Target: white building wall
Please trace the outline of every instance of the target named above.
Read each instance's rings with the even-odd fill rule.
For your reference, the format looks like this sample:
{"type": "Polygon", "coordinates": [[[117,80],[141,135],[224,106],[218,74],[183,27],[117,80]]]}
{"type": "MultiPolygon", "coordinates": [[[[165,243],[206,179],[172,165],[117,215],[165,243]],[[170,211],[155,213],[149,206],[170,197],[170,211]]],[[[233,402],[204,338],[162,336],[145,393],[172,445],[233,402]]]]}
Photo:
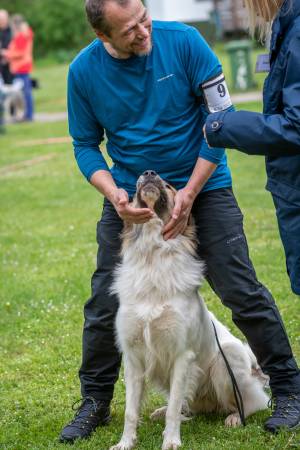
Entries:
{"type": "Polygon", "coordinates": [[[211,10],[213,9],[213,4],[211,0],[146,0],[146,5],[152,18],[158,20],[166,20],[168,21],[173,20],[185,22],[190,22],[205,21],[209,19],[211,10]]]}

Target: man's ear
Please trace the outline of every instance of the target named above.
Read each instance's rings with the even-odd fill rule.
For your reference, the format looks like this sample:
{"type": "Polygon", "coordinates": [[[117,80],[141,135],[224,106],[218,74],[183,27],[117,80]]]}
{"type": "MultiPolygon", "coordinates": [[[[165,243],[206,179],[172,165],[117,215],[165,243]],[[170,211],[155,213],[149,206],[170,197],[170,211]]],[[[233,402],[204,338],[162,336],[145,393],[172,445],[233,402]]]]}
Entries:
{"type": "Polygon", "coordinates": [[[95,32],[98,38],[104,43],[108,43],[110,40],[110,38],[104,33],[98,30],[95,30],[95,32]]]}

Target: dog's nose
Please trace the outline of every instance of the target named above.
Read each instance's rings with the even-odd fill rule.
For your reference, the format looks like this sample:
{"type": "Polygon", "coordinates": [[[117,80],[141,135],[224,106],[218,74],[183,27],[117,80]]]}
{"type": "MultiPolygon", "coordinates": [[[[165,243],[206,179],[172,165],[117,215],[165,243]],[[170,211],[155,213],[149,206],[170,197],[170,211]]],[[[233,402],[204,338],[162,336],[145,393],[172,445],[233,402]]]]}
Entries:
{"type": "Polygon", "coordinates": [[[143,175],[143,176],[148,177],[155,177],[157,175],[155,171],[151,170],[148,170],[144,172],[143,175]]]}

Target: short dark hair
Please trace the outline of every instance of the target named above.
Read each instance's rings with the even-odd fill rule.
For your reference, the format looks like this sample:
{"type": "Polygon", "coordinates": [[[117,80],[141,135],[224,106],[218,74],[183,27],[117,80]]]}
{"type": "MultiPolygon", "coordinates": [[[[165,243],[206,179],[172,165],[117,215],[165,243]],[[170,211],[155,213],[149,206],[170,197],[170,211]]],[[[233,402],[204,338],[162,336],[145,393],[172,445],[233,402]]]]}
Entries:
{"type": "Polygon", "coordinates": [[[85,0],[85,8],[88,20],[90,24],[95,31],[100,31],[108,35],[110,34],[111,28],[110,24],[106,21],[105,14],[105,7],[106,3],[110,2],[114,2],[124,7],[128,4],[129,0],[85,0]]]}

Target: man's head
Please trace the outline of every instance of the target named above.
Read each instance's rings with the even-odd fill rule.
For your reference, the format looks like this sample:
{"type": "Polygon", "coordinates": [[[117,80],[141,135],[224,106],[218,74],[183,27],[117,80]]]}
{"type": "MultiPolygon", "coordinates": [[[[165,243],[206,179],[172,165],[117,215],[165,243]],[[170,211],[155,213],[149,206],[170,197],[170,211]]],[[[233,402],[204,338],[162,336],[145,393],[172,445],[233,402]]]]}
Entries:
{"type": "Polygon", "coordinates": [[[109,53],[116,58],[127,58],[134,55],[141,56],[148,54],[151,51],[152,45],[151,37],[152,27],[151,19],[148,14],[146,9],[141,0],[86,0],[86,9],[88,20],[99,38],[104,44],[109,53]]]}
{"type": "Polygon", "coordinates": [[[7,11],[3,9],[1,9],[0,12],[0,29],[2,30],[6,30],[4,29],[8,28],[9,22],[9,16],[7,11]]]}
{"type": "Polygon", "coordinates": [[[18,14],[11,16],[11,22],[12,28],[15,34],[16,33],[20,31],[23,31],[23,26],[24,28],[25,21],[22,15],[18,14]]]}

